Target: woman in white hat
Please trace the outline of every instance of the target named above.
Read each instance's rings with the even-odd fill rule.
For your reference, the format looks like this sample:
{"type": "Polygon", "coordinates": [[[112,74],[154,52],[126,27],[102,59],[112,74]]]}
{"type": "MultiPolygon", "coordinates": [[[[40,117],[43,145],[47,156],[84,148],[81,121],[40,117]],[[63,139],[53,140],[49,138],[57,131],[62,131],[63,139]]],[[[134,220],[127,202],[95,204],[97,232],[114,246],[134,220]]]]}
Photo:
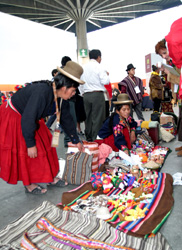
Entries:
{"type": "Polygon", "coordinates": [[[113,102],[115,105],[115,112],[109,117],[107,119],[104,123],[98,134],[100,138],[103,138],[103,142],[111,146],[114,151],[122,150],[126,153],[129,154],[129,150],[131,149],[132,145],[136,139],[135,132],[137,125],[137,124],[134,120],[130,115],[130,105],[131,105],[133,101],[129,99],[128,95],[126,94],[119,94],[117,98],[117,101],[113,102]]]}
{"type": "Polygon", "coordinates": [[[74,95],[79,84],[84,84],[84,82],[80,80],[83,70],[81,66],[70,60],[63,69],[58,67],[59,74],[54,78],[54,82],[44,81],[40,81],[30,84],[16,92],[8,103],[0,106],[0,176],[3,180],[10,184],[17,184],[18,181],[22,181],[25,188],[25,193],[36,194],[43,194],[47,192],[47,189],[46,189],[36,183],[49,183],[50,185],[60,187],[65,185],[64,181],[55,177],[57,176],[59,169],[58,159],[55,147],[51,147],[52,135],[42,119],[54,113],[55,101],[56,101],[58,123],[60,122],[64,130],[70,137],[73,143],[77,146],[80,151],[84,150],[80,141],[77,135],[75,126],[71,116],[69,113],[69,104],[65,101],[74,95]],[[62,103],[61,108],[61,120],[59,116],[60,103],[62,103]],[[58,102],[57,97],[64,101],[58,102]]]}

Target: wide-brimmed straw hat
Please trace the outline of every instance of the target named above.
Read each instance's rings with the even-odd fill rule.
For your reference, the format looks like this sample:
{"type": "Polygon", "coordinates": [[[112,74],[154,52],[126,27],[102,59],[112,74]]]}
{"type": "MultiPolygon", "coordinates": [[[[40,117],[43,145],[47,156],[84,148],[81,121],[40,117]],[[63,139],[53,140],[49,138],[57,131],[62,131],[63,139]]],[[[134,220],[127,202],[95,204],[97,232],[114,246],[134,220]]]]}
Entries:
{"type": "Polygon", "coordinates": [[[113,104],[117,104],[115,105],[120,104],[132,104],[133,102],[133,100],[130,100],[127,94],[123,93],[119,94],[117,97],[117,101],[113,101],[113,104]]]}
{"type": "Polygon", "coordinates": [[[83,73],[83,68],[77,63],[72,61],[68,61],[65,66],[64,68],[57,67],[58,72],[59,72],[75,81],[79,83],[80,84],[84,84],[85,82],[80,79],[80,78],[83,73]]]}

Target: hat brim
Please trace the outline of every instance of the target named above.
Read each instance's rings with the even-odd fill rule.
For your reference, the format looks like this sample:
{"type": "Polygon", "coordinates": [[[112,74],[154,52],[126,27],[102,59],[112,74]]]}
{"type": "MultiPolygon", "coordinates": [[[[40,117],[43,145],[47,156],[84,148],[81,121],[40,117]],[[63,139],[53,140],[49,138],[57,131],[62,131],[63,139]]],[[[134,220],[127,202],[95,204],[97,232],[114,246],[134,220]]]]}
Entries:
{"type": "Polygon", "coordinates": [[[75,81],[82,85],[82,84],[86,83],[85,82],[78,78],[70,74],[63,69],[59,67],[57,67],[58,72],[59,72],[68,77],[69,78],[70,78],[75,81]]]}
{"type": "Polygon", "coordinates": [[[126,71],[130,71],[131,69],[135,69],[137,68],[133,67],[129,69],[126,69],[126,71]]]}
{"type": "Polygon", "coordinates": [[[133,100],[128,100],[124,101],[113,101],[113,104],[132,104],[133,102],[133,100]]]}

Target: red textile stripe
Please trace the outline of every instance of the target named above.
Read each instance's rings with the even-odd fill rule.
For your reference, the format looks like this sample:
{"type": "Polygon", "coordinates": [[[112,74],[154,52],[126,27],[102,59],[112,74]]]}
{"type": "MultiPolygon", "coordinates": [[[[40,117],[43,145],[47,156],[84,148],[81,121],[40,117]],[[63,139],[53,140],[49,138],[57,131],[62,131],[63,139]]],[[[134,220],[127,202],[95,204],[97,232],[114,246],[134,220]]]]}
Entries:
{"type": "MultiPolygon", "coordinates": [[[[154,201],[152,206],[150,208],[146,215],[138,225],[131,230],[132,232],[136,232],[143,224],[154,212],[159,203],[160,200],[164,191],[165,185],[166,174],[164,173],[162,173],[161,176],[161,182],[158,188],[158,190],[159,188],[158,193],[156,189],[157,194],[156,194],[155,198],[153,198],[154,201]]],[[[153,193],[155,193],[154,191],[153,193]]]]}

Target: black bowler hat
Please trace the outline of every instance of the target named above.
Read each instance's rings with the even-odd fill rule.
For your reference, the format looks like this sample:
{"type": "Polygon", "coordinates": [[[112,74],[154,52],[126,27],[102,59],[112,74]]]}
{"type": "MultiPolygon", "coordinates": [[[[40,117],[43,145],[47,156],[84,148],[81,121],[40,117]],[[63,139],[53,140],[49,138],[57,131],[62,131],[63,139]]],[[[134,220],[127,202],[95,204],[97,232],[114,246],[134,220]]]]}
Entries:
{"type": "Polygon", "coordinates": [[[132,65],[134,64],[131,64],[127,65],[127,67],[126,71],[128,71],[132,69],[132,68],[137,69],[132,65]]]}

